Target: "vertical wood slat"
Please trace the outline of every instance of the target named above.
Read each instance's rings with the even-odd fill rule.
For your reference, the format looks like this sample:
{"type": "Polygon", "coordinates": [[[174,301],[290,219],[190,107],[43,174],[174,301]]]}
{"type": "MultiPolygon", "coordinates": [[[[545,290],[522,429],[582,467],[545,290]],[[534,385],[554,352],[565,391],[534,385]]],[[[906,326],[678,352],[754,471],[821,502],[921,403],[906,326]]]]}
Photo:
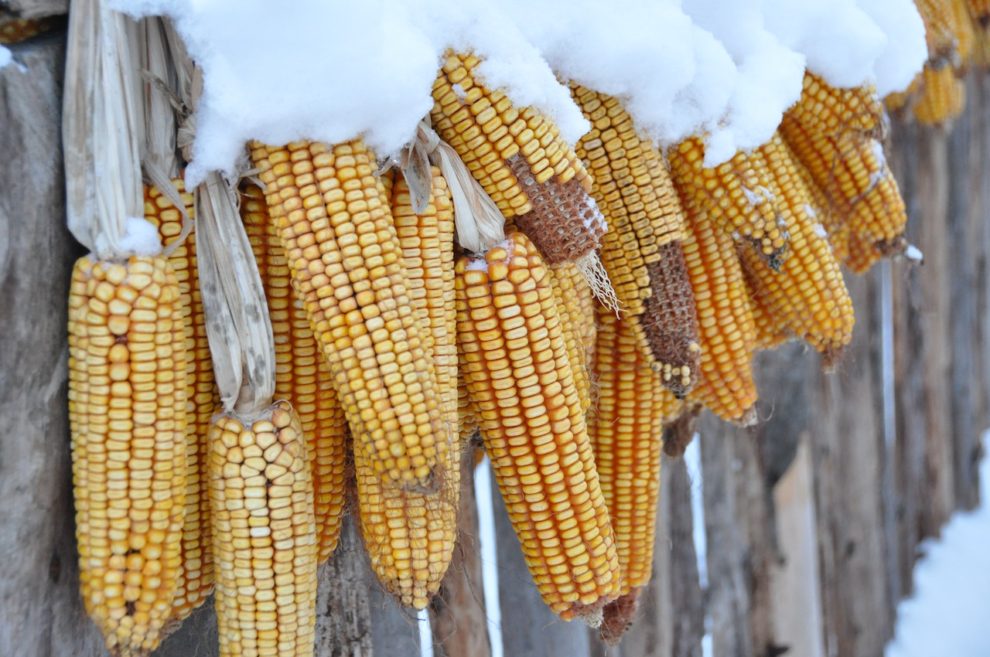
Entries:
{"type": "Polygon", "coordinates": [[[0,511],[0,612],[0,654],[92,657],[103,654],[102,640],[84,613],[78,590],[78,575],[73,522],[67,405],[67,300],[70,269],[79,252],[65,227],[64,182],[60,144],[61,88],[65,33],[61,32],[10,47],[15,62],[0,69],[0,249],[0,389],[0,415],[8,429],[0,433],[0,496],[7,502],[0,511]]]}
{"type": "Polygon", "coordinates": [[[485,610],[477,510],[474,492],[474,448],[470,448],[462,460],[462,466],[458,521],[458,534],[453,559],[438,594],[431,603],[430,611],[435,657],[490,657],[491,651],[488,635],[488,624],[485,610]]]}

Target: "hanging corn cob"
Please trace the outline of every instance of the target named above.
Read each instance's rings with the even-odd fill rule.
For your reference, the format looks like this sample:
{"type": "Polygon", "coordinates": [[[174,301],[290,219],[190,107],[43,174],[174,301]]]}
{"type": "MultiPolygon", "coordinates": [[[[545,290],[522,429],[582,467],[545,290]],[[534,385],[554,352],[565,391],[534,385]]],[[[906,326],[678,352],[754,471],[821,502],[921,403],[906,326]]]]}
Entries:
{"type": "Polygon", "coordinates": [[[745,249],[740,249],[740,259],[747,270],[752,292],[781,324],[809,342],[813,347],[824,355],[827,363],[833,362],[851,339],[854,320],[852,301],[847,292],[838,263],[833,256],[822,226],[816,224],[806,208],[810,206],[811,196],[800,177],[790,153],[778,134],[769,142],[755,151],[753,157],[760,158],[771,174],[769,182],[771,193],[781,200],[780,205],[790,237],[790,254],[779,272],[771,271],[760,258],[745,249]]]}
{"type": "Polygon", "coordinates": [[[488,248],[484,256],[460,258],[457,265],[457,313],[458,337],[469,395],[478,413],[482,435],[514,528],[520,539],[529,569],[546,604],[564,619],[582,617],[593,623],[600,621],[602,606],[614,598],[620,584],[617,556],[584,419],[546,269],[534,245],[520,233],[513,233],[504,242],[488,248]]]}
{"type": "Polygon", "coordinates": [[[902,252],[906,245],[902,235],[908,217],[895,179],[886,162],[880,142],[857,134],[847,134],[832,138],[814,132],[786,112],[780,130],[788,145],[804,166],[810,179],[823,193],[829,204],[833,222],[841,222],[841,228],[830,225],[827,229],[837,254],[845,256],[843,261],[855,272],[865,271],[879,258],[902,252]],[[844,235],[845,245],[840,241],[844,235]]]}
{"type": "Polygon", "coordinates": [[[46,18],[28,19],[22,18],[0,6],[0,45],[9,45],[19,43],[43,33],[52,27],[53,23],[52,19],[46,18]]]}
{"type": "Polygon", "coordinates": [[[452,203],[447,185],[438,168],[432,167],[430,172],[430,200],[422,212],[415,212],[409,188],[403,176],[391,172],[384,177],[385,195],[390,204],[408,278],[412,309],[425,329],[424,355],[435,364],[440,402],[442,430],[437,439],[447,443],[437,469],[439,484],[437,491],[408,490],[382,482],[369,463],[368,455],[360,444],[354,444],[354,461],[362,535],[373,568],[381,583],[405,605],[423,610],[438,590],[452,558],[456,536],[456,518],[460,480],[460,443],[458,430],[458,380],[453,266],[454,220],[452,203]]]}
{"type": "Polygon", "coordinates": [[[699,137],[690,137],[668,151],[671,173],[683,205],[694,205],[696,212],[702,212],[720,228],[738,240],[752,244],[774,269],[778,269],[786,254],[787,235],[780,225],[780,214],[777,202],[768,192],[768,172],[745,152],[739,152],[729,161],[712,168],[704,166],[705,148],[699,137]]]}
{"type": "Polygon", "coordinates": [[[634,326],[669,387],[682,396],[693,385],[697,370],[698,355],[697,328],[693,300],[680,248],[685,226],[682,209],[662,155],[651,143],[639,135],[631,117],[616,98],[576,86],[572,94],[593,127],[579,142],[577,152],[594,176],[593,196],[607,216],[611,229],[603,238],[602,257],[606,270],[613,281],[621,308],[635,318],[634,326]]]}
{"type": "Polygon", "coordinates": [[[179,582],[185,493],[186,357],[178,283],[165,257],[133,256],[120,263],[85,255],[74,266],[69,302],[70,386],[69,398],[81,591],[87,612],[97,623],[111,651],[123,656],[149,654],[160,641],[179,582]]]}
{"type": "Polygon", "coordinates": [[[927,125],[940,125],[961,114],[965,104],[965,84],[958,78],[954,69],[949,65],[935,66],[926,65],[921,74],[918,94],[913,103],[912,108],[913,115],[919,123],[927,125]]]}
{"type": "Polygon", "coordinates": [[[214,172],[197,190],[197,244],[209,340],[224,410],[214,420],[209,433],[209,486],[211,507],[216,601],[221,657],[244,655],[280,657],[310,657],[314,649],[317,549],[313,486],[306,439],[298,416],[287,401],[271,402],[276,383],[274,340],[265,305],[263,287],[246,233],[238,217],[234,190],[214,172]]]}
{"type": "Polygon", "coordinates": [[[331,383],[330,373],[311,331],[305,310],[293,290],[288,264],[277,233],[269,216],[263,193],[256,186],[245,186],[242,193],[240,212],[261,276],[271,318],[275,351],[275,398],[287,400],[298,415],[302,431],[306,438],[313,485],[314,505],[319,563],[325,562],[335,550],[339,539],[345,507],[347,446],[347,423],[331,383]]]}
{"type": "Polygon", "coordinates": [[[592,179],[575,153],[560,136],[556,125],[532,107],[517,110],[502,92],[488,89],[476,78],[475,69],[480,62],[476,56],[449,53],[434,84],[433,93],[435,103],[431,116],[437,132],[454,149],[506,218],[533,241],[549,265],[576,262],[597,296],[610,306],[615,305],[613,289],[595,254],[608,227],[595,201],[591,196],[592,179]]]}
{"type": "Polygon", "coordinates": [[[299,141],[281,148],[255,144],[252,155],[265,185],[269,208],[283,244],[297,291],[302,295],[310,323],[329,364],[338,398],[343,406],[356,443],[363,446],[375,471],[388,482],[435,491],[439,483],[433,473],[446,448],[436,437],[442,434],[435,367],[425,356],[423,330],[415,314],[405,312],[410,303],[408,278],[401,264],[401,249],[389,209],[375,175],[374,155],[359,140],[333,146],[299,141]]]}
{"type": "Polygon", "coordinates": [[[701,351],[699,381],[688,395],[689,400],[700,402],[721,418],[745,425],[755,422],[755,403],[757,396],[752,369],[752,353],[756,343],[755,327],[741,268],[732,239],[691,202],[686,202],[688,229],[683,245],[685,259],[696,301],[701,351]]]}
{"type": "Polygon", "coordinates": [[[144,657],[156,647],[163,636],[179,586],[186,486],[186,346],[178,282],[153,228],[141,217],[142,203],[137,106],[138,33],[131,22],[95,0],[77,0],[70,19],[63,116],[68,222],[72,234],[91,251],[74,266],[69,303],[69,402],[80,587],[84,606],[99,628],[110,651],[121,657],[144,657]],[[110,125],[116,132],[112,139],[105,133],[110,125]]]}
{"type": "MultiPolygon", "coordinates": [[[[194,240],[182,240],[183,215],[155,186],[145,185],[145,218],[157,228],[164,245],[181,239],[167,259],[175,274],[179,290],[178,304],[182,318],[186,356],[186,410],[187,420],[184,440],[186,467],[185,511],[181,551],[181,568],[178,587],[173,604],[173,622],[180,622],[202,603],[212,590],[213,582],[208,496],[206,492],[207,436],[212,416],[218,404],[197,273],[195,245],[194,240]]],[[[183,202],[188,215],[194,214],[192,195],[185,193],[181,177],[172,181],[183,202]]]]}
{"type": "Polygon", "coordinates": [[[649,353],[641,347],[633,321],[629,318],[618,319],[610,311],[598,311],[598,345],[595,371],[599,387],[597,411],[590,427],[596,464],[613,531],[622,577],[618,598],[605,607],[603,624],[600,629],[603,639],[610,644],[616,644],[634,616],[639,589],[648,583],[652,574],[656,516],[659,491],[663,425],[679,410],[679,403],[670,391],[665,388],[659,374],[651,369],[649,353]]]}

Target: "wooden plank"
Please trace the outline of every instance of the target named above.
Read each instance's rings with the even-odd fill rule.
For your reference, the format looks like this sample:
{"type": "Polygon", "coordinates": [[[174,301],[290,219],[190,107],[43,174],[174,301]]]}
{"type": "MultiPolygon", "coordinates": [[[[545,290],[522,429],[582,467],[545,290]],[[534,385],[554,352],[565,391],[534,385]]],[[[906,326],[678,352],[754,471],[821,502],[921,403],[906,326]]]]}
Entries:
{"type": "Polygon", "coordinates": [[[823,625],[820,590],[817,529],[814,501],[814,478],[808,432],[804,430],[800,437],[794,461],[774,487],[773,497],[780,558],[771,572],[771,586],[773,602],[773,624],[774,642],[782,647],[788,647],[789,654],[807,657],[825,657],[822,630],[823,625]]]}
{"type": "Polygon", "coordinates": [[[58,33],[11,47],[15,63],[0,69],[0,151],[5,158],[0,170],[0,305],[0,415],[11,430],[0,433],[0,496],[7,501],[0,513],[0,619],[0,654],[89,657],[104,654],[101,638],[83,611],[78,586],[71,491],[67,405],[67,377],[66,316],[70,269],[80,250],[65,229],[64,182],[60,144],[61,83],[65,33],[58,33]]]}
{"type": "Polygon", "coordinates": [[[483,593],[477,508],[474,492],[474,448],[470,448],[465,456],[462,465],[458,535],[453,559],[438,594],[431,603],[430,611],[434,645],[434,654],[438,657],[488,657],[491,653],[483,593]]]}
{"type": "Polygon", "coordinates": [[[652,581],[641,594],[639,615],[614,654],[623,657],[701,657],[701,640],[704,630],[704,614],[702,593],[698,580],[697,562],[693,539],[693,520],[691,511],[690,482],[683,458],[671,459],[665,456],[663,462],[652,581]]]}
{"type": "Polygon", "coordinates": [[[573,657],[589,654],[589,642],[587,628],[581,621],[564,622],[552,613],[543,602],[527,569],[520,545],[510,523],[505,505],[493,476],[492,490],[496,532],[499,590],[502,636],[505,656],[510,657],[573,657]]]}

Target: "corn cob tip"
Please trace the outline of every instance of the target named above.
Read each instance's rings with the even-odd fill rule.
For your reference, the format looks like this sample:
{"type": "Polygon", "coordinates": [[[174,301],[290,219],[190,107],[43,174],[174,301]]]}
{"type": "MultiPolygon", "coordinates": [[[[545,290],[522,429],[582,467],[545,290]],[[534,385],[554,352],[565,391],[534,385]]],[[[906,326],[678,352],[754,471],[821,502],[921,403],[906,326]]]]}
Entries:
{"type": "Polygon", "coordinates": [[[733,423],[742,428],[746,428],[754,426],[758,423],[759,419],[755,404],[749,407],[739,418],[733,421],[733,423]]]}
{"type": "Polygon", "coordinates": [[[695,433],[695,422],[701,410],[700,404],[692,404],[683,411],[680,415],[665,426],[662,439],[664,454],[672,459],[681,457],[692,440],[695,433]]]}
{"type": "Polygon", "coordinates": [[[618,645],[622,637],[631,626],[638,611],[639,594],[642,588],[638,587],[628,593],[607,604],[603,611],[603,621],[599,628],[599,635],[603,642],[610,646],[618,645]]]}
{"type": "Polygon", "coordinates": [[[828,346],[823,349],[821,353],[822,361],[822,371],[828,375],[835,372],[845,353],[845,345],[840,346],[828,346]]]}

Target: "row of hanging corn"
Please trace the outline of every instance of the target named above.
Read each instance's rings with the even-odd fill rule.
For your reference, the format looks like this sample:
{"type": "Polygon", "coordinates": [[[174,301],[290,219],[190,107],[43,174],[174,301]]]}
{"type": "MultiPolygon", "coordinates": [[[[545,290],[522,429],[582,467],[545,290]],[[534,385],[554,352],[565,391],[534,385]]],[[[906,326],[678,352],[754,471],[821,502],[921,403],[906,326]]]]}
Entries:
{"type": "MultiPolygon", "coordinates": [[[[182,241],[183,221],[199,207],[175,179],[186,208],[153,184],[145,185],[145,216],[176,249],[167,256],[84,257],[75,265],[70,296],[70,409],[82,596],[115,655],[145,655],[215,589],[222,655],[312,655],[317,566],[333,556],[344,514],[353,505],[374,572],[401,603],[422,610],[437,591],[454,552],[460,471],[479,433],[535,582],[546,604],[564,619],[582,618],[616,642],[634,615],[637,592],[650,580],[663,427],[704,407],[732,423],[754,422],[753,352],[801,338],[834,364],[851,337],[855,317],[839,266],[863,273],[878,259],[905,251],[905,208],[883,153],[884,107],[872,88],[836,89],[809,72],[800,101],[788,111],[774,139],[715,168],[704,168],[704,142],[692,137],[664,153],[640,134],[619,99],[575,85],[571,94],[593,127],[572,150],[551,122],[533,108],[520,108],[476,79],[477,57],[450,53],[435,80],[431,127],[456,154],[454,165],[426,149],[426,168],[401,167],[383,171],[364,143],[251,145],[252,177],[238,188],[240,214],[264,289],[274,342],[274,403],[260,412],[240,413],[219,407],[194,241],[182,241]],[[457,188],[497,207],[498,221],[477,228],[478,216],[454,206],[457,188]],[[482,190],[455,180],[451,171],[469,171],[482,190]]],[[[990,3],[970,1],[971,18],[961,2],[920,2],[932,57],[910,91],[887,103],[911,106],[919,122],[943,122],[961,110],[960,65],[989,48],[990,3]]],[[[0,32],[9,42],[33,27],[0,17],[0,32]]]]}

